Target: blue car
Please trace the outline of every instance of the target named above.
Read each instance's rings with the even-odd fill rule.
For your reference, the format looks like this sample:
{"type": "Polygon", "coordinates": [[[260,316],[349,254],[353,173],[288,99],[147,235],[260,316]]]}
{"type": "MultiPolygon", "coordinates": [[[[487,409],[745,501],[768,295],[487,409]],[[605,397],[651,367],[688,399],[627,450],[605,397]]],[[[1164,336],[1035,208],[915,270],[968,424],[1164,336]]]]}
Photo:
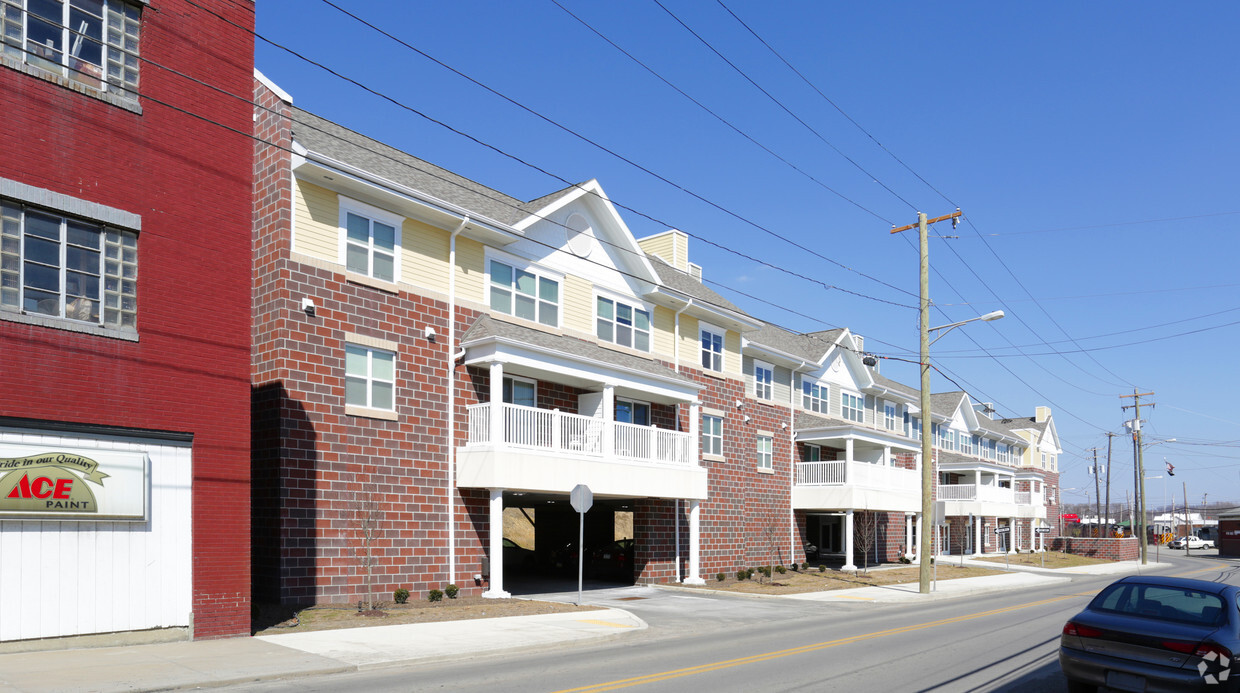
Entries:
{"type": "Polygon", "coordinates": [[[1155,692],[1208,691],[1240,691],[1240,669],[1233,660],[1240,651],[1240,588],[1225,584],[1185,578],[1130,576],[1109,585],[1062,628],[1059,659],[1071,693],[1094,691],[1103,686],[1110,690],[1155,692]]]}

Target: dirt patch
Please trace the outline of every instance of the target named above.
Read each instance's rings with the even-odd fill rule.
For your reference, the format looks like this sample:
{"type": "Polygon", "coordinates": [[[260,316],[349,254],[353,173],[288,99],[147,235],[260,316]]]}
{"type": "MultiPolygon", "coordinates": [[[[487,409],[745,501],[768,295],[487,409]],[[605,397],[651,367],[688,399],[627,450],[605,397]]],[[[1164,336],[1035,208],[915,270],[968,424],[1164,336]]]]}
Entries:
{"type": "MultiPolygon", "coordinates": [[[[1071,554],[1050,551],[1038,554],[1029,553],[1009,555],[1007,559],[1010,564],[1040,567],[1044,564],[1047,569],[1056,568],[1063,568],[1111,563],[1112,561],[1071,554]]],[[[1005,561],[1005,557],[988,557],[971,559],[1002,565],[1005,561]]]]}
{"type": "MultiPolygon", "coordinates": [[[[793,594],[915,582],[919,581],[919,568],[915,566],[910,567],[873,569],[866,573],[855,574],[851,571],[837,571],[828,569],[824,573],[813,569],[782,574],[775,573],[773,578],[759,582],[757,578],[737,581],[734,575],[725,575],[723,582],[712,578],[701,588],[742,593],[773,594],[793,594]]],[[[937,579],[944,580],[999,574],[1004,571],[981,568],[950,566],[945,564],[938,567],[937,579]]]]}
{"type": "Polygon", "coordinates": [[[359,612],[356,605],[321,605],[305,608],[293,613],[286,607],[265,607],[257,618],[255,635],[268,635],[345,628],[505,617],[594,610],[599,607],[579,606],[570,604],[522,599],[485,599],[481,597],[461,597],[437,602],[412,602],[404,604],[385,604],[380,609],[359,612]]]}

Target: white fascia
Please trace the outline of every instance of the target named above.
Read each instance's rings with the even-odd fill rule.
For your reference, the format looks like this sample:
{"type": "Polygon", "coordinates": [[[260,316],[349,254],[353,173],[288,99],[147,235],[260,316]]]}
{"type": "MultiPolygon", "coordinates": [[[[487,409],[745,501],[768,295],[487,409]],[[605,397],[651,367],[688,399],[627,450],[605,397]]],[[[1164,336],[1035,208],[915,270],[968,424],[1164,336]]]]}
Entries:
{"type": "MultiPolygon", "coordinates": [[[[456,220],[466,217],[470,219],[470,230],[489,231],[490,235],[501,237],[487,239],[506,244],[524,237],[520,231],[499,221],[480,215],[473,211],[412,188],[381,177],[355,166],[307,149],[294,141],[294,150],[293,167],[295,172],[306,167],[320,167],[357,185],[365,186],[374,194],[395,199],[397,209],[391,210],[409,216],[407,206],[422,208],[456,220]]],[[[331,187],[347,189],[335,191],[346,195],[350,194],[348,187],[336,185],[331,187]]]]}
{"type": "Polygon", "coordinates": [[[741,347],[742,352],[755,357],[759,357],[769,363],[786,367],[796,372],[808,372],[818,367],[816,363],[773,348],[750,341],[742,335],[741,347]]]}
{"type": "Polygon", "coordinates": [[[742,313],[709,303],[700,298],[695,298],[656,282],[656,288],[646,294],[645,299],[677,310],[689,304],[686,314],[697,319],[705,321],[721,328],[741,333],[762,328],[765,323],[742,313]]]}
{"type": "Polygon", "coordinates": [[[920,442],[897,434],[866,428],[848,425],[839,425],[806,429],[796,431],[796,441],[814,444],[820,444],[825,441],[851,439],[885,446],[909,452],[917,452],[921,450],[920,442]]]}

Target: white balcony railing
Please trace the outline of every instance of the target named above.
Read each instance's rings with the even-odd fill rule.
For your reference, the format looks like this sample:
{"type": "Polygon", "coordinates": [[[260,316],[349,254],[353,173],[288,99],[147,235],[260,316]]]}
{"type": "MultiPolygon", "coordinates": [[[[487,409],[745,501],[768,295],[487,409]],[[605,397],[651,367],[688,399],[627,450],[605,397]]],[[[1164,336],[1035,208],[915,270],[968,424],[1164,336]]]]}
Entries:
{"type": "Polygon", "coordinates": [[[1012,504],[1016,502],[1016,495],[1012,489],[992,486],[971,484],[939,484],[937,500],[991,502],[1012,504]]]}
{"type": "Polygon", "coordinates": [[[497,409],[503,414],[500,444],[511,447],[579,455],[678,465],[694,465],[691,453],[693,448],[691,436],[687,433],[605,420],[600,418],[506,403],[497,406],[484,403],[468,406],[469,430],[466,446],[492,443],[492,414],[497,409]]]}
{"type": "Polygon", "coordinates": [[[913,491],[920,488],[920,471],[861,462],[833,461],[819,461],[817,462],[801,462],[796,465],[796,484],[812,486],[835,485],[853,485],[897,491],[913,491]]]}

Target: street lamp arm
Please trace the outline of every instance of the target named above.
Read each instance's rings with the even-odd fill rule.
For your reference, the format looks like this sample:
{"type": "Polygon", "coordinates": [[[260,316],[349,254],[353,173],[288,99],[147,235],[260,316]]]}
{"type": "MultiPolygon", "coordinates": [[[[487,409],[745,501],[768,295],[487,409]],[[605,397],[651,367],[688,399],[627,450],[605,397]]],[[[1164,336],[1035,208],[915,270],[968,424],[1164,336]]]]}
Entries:
{"type": "Polygon", "coordinates": [[[936,327],[927,328],[927,332],[943,331],[929,342],[932,345],[952,330],[958,327],[974,321],[993,321],[1005,317],[1005,313],[1001,310],[997,310],[984,315],[936,327]]]}

